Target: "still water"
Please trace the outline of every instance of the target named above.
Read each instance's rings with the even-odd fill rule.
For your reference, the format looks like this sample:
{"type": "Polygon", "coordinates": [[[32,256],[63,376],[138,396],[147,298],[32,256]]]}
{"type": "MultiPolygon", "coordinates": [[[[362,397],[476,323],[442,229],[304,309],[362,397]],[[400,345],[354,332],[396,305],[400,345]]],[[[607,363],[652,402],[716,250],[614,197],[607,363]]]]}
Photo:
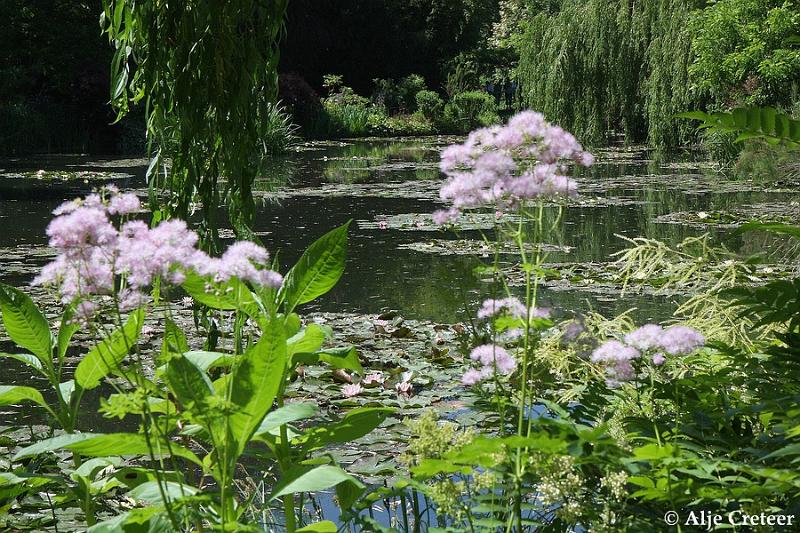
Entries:
{"type": "MultiPolygon", "coordinates": [[[[456,238],[452,233],[433,231],[425,216],[441,206],[437,203],[439,150],[454,138],[371,140],[299,146],[295,152],[275,160],[267,177],[257,183],[258,207],[255,230],[272,253],[278,253],[283,265],[290,265],[308,244],[329,229],[353,219],[346,275],[336,289],[317,304],[315,310],[367,313],[396,308],[405,317],[453,322],[463,318],[464,303],[477,301],[482,286],[471,274],[482,258],[461,254],[444,255],[420,248],[433,241],[456,238]],[[278,192],[266,192],[277,186],[278,192]]],[[[677,212],[703,212],[728,209],[733,206],[787,202],[786,192],[767,192],[760,185],[741,182],[720,187],[721,178],[699,155],[683,154],[658,161],[647,149],[600,150],[597,165],[579,176],[581,199],[564,211],[564,225],[547,241],[570,249],[549,254],[549,262],[605,262],[626,244],[619,236],[647,236],[673,243],[709,229],[656,222],[657,217],[677,212]]],[[[0,249],[7,252],[17,246],[43,246],[46,242],[44,230],[59,199],[7,200],[0,197],[0,249]]],[[[669,316],[674,303],[662,297],[613,294],[601,295],[562,289],[543,293],[544,305],[570,312],[593,309],[613,314],[635,306],[641,319],[658,319],[669,316]]],[[[0,173],[21,170],[88,170],[132,173],[132,186],[144,187],[145,160],[58,156],[0,162],[0,173]]],[[[0,280],[22,285],[31,278],[12,268],[0,257],[0,280]]],[[[740,237],[729,239],[729,228],[711,229],[716,239],[734,250],[746,244],[740,237]]],[[[481,239],[478,231],[461,231],[459,239],[481,239]]]]}

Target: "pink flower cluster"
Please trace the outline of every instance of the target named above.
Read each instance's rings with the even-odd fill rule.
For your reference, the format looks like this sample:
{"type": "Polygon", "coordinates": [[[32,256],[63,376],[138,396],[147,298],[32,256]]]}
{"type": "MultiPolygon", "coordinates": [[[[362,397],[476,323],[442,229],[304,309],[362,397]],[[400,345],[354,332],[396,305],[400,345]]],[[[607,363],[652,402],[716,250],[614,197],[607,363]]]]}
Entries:
{"type": "Polygon", "coordinates": [[[213,275],[216,281],[225,281],[235,277],[260,285],[279,287],[282,282],[281,275],[266,268],[269,254],[261,247],[251,242],[240,242],[231,246],[221,258],[213,258],[197,248],[198,236],[181,220],[168,220],[151,229],[141,220],[126,220],[118,229],[111,217],[128,215],[141,210],[140,202],[134,194],[121,194],[114,188],[107,188],[100,194],[93,194],[81,200],[64,203],[53,212],[56,216],[46,230],[50,243],[59,253],[56,259],[45,267],[32,284],[56,286],[64,303],[76,303],[78,320],[88,320],[97,311],[97,303],[90,300],[94,296],[113,295],[117,287],[126,287],[118,293],[120,308],[125,311],[141,306],[149,300],[144,291],[158,278],[170,285],[184,282],[186,270],[194,270],[203,275],[213,275]],[[120,276],[125,283],[117,283],[120,276]]]}
{"type": "Polygon", "coordinates": [[[517,297],[508,297],[500,299],[488,299],[483,302],[481,307],[476,314],[479,319],[485,319],[505,314],[515,318],[524,320],[527,314],[532,318],[549,318],[550,314],[550,310],[546,308],[532,307],[528,313],[525,305],[517,297]]]}
{"type": "Polygon", "coordinates": [[[543,196],[572,195],[578,193],[575,181],[565,175],[567,160],[588,168],[594,161],[593,156],[584,150],[575,137],[558,126],[546,122],[542,114],[531,111],[524,111],[512,117],[506,125],[480,129],[471,133],[463,144],[453,145],[445,149],[441,154],[440,169],[448,178],[440,192],[440,199],[452,205],[451,209],[434,212],[434,220],[441,224],[453,221],[463,209],[487,206],[496,206],[502,208],[543,196]]]}
{"type": "Polygon", "coordinates": [[[608,386],[616,386],[625,381],[633,380],[636,376],[636,371],[632,362],[642,358],[642,352],[657,351],[650,359],[655,366],[662,366],[666,361],[666,354],[673,355],[681,355],[690,353],[705,345],[705,339],[703,335],[692,328],[686,326],[676,325],[665,329],[655,324],[647,324],[625,335],[624,343],[617,340],[609,340],[593,351],[591,358],[592,362],[603,364],[606,368],[608,386]]]}
{"type": "Polygon", "coordinates": [[[479,346],[473,349],[470,354],[470,359],[481,364],[481,368],[473,368],[466,371],[462,378],[462,384],[469,386],[474,385],[485,379],[489,378],[496,374],[504,375],[506,376],[512,374],[516,368],[516,359],[503,348],[497,345],[491,344],[479,346]]]}

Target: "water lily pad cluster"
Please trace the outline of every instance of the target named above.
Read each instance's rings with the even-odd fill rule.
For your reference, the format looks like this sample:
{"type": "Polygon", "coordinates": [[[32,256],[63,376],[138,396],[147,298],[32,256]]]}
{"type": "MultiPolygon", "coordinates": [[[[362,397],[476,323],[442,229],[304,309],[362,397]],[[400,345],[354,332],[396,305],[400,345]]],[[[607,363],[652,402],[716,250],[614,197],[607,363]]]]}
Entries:
{"type": "Polygon", "coordinates": [[[800,203],[795,200],[781,203],[763,203],[737,206],[729,209],[721,210],[695,211],[683,211],[661,215],[655,218],[653,222],[668,224],[678,224],[704,228],[711,227],[734,228],[749,222],[772,223],[784,223],[789,224],[796,223],[800,215],[800,203]]]}

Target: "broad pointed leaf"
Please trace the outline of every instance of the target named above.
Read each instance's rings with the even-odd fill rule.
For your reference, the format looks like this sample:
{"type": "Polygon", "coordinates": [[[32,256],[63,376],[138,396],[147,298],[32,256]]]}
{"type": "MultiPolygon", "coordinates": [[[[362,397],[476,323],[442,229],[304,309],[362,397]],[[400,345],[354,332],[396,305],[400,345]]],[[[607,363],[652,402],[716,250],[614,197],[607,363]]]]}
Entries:
{"type": "Polygon", "coordinates": [[[43,372],[44,368],[41,361],[35,356],[31,354],[16,354],[0,353],[0,358],[8,358],[17,360],[33,368],[39,372],[43,372]]]}
{"type": "Polygon", "coordinates": [[[92,389],[98,386],[102,378],[115,370],[135,345],[140,333],[144,320],[144,312],[142,308],[131,313],[123,327],[113,332],[93,348],[81,361],[76,368],[75,375],[76,383],[84,389],[92,389]]]}
{"type": "Polygon", "coordinates": [[[46,367],[52,367],[52,351],[54,340],[47,320],[30,298],[23,292],[13,287],[0,283],[0,314],[2,314],[2,321],[9,336],[13,342],[37,356],[46,367]]]}
{"type": "Polygon", "coordinates": [[[40,392],[32,387],[22,386],[14,386],[0,385],[0,406],[19,404],[24,401],[30,401],[39,405],[55,416],[55,414],[45,400],[40,392]]]}
{"type": "Polygon", "coordinates": [[[285,277],[279,298],[286,303],[287,312],[291,312],[296,306],[310,301],[326,293],[335,286],[344,272],[347,246],[347,233],[350,222],[329,232],[316,241],[306,250],[298,261],[285,277]]]}
{"type": "Polygon", "coordinates": [[[228,417],[229,428],[237,447],[237,456],[243,452],[245,447],[271,408],[284,376],[287,365],[286,341],[282,324],[277,320],[270,320],[260,340],[243,355],[233,374],[230,398],[231,403],[237,407],[236,411],[228,417]]]}
{"type": "Polygon", "coordinates": [[[319,411],[318,407],[314,404],[309,402],[295,402],[284,406],[269,413],[264,419],[256,431],[255,435],[263,434],[278,428],[283,425],[299,420],[310,418],[316,415],[319,411]]]}
{"type": "Polygon", "coordinates": [[[191,451],[176,443],[162,440],[147,439],[145,435],[134,433],[116,433],[110,434],[88,433],[76,433],[63,435],[40,441],[19,451],[14,457],[15,460],[61,449],[72,451],[88,457],[105,457],[111,455],[138,455],[173,456],[183,458],[202,466],[202,461],[191,451]]]}
{"type": "Polygon", "coordinates": [[[357,486],[364,487],[362,483],[339,467],[332,465],[315,466],[311,465],[299,465],[286,471],[276,484],[269,499],[273,500],[287,494],[292,494],[323,490],[333,487],[344,482],[351,482],[357,486]]]}

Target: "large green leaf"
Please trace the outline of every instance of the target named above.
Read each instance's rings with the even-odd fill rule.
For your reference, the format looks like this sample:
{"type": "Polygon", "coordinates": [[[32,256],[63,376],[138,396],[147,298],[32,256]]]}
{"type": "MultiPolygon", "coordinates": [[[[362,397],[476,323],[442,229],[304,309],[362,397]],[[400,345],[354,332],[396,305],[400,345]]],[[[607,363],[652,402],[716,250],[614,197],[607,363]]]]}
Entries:
{"type": "Polygon", "coordinates": [[[167,513],[162,506],[148,506],[143,508],[136,508],[121,514],[117,515],[110,519],[98,523],[88,528],[86,533],[152,533],[156,532],[163,533],[174,531],[172,527],[167,513]]]}
{"type": "Polygon", "coordinates": [[[235,278],[223,283],[217,283],[210,277],[203,276],[191,271],[186,273],[186,277],[182,285],[183,289],[198,302],[213,309],[222,310],[245,310],[255,303],[252,292],[244,283],[235,278]]]}
{"type": "Polygon", "coordinates": [[[287,365],[286,342],[283,326],[280,320],[272,320],[267,323],[260,340],[243,355],[233,374],[230,389],[230,401],[237,408],[228,418],[230,432],[237,446],[237,456],[244,452],[245,447],[271,408],[283,379],[287,365]]]}
{"type": "Polygon", "coordinates": [[[297,353],[292,356],[292,365],[301,364],[312,365],[320,362],[324,362],[335,368],[345,369],[354,371],[363,374],[363,368],[359,360],[357,350],[351,346],[349,347],[329,348],[313,353],[297,353]]]}
{"type": "Polygon", "coordinates": [[[347,246],[347,234],[350,222],[331,231],[320,238],[309,247],[290,271],[286,274],[279,298],[286,303],[287,312],[291,312],[296,306],[310,301],[326,293],[335,286],[344,272],[347,246]]]}
{"type": "Polygon", "coordinates": [[[205,372],[214,367],[219,366],[226,366],[230,364],[235,360],[235,356],[228,354],[218,352],[198,351],[188,351],[182,354],[187,359],[191,361],[192,363],[205,372]]]}
{"type": "Polygon", "coordinates": [[[8,358],[17,360],[33,368],[39,372],[43,372],[44,368],[42,363],[39,358],[31,354],[16,354],[0,353],[0,358],[8,358]]]}
{"type": "Polygon", "coordinates": [[[55,414],[45,400],[40,392],[32,387],[22,386],[14,386],[0,385],[0,406],[13,405],[25,401],[31,401],[41,406],[54,416],[55,414]]]}
{"type": "Polygon", "coordinates": [[[151,504],[165,504],[162,494],[162,490],[170,501],[179,500],[186,497],[192,496],[198,493],[199,489],[186,484],[173,481],[167,481],[160,484],[159,481],[146,481],[130,491],[128,495],[135,500],[142,501],[151,504]]]}
{"type": "Polygon", "coordinates": [[[213,385],[204,371],[188,358],[183,356],[173,356],[167,366],[165,377],[171,391],[183,407],[195,406],[201,408],[206,405],[209,397],[214,394],[213,385]]]}
{"type": "Polygon", "coordinates": [[[102,378],[114,371],[135,345],[140,333],[144,320],[144,309],[138,309],[130,314],[124,326],[113,332],[93,348],[79,363],[75,372],[75,382],[84,389],[92,389],[98,386],[102,378]]]}
{"type": "Polygon", "coordinates": [[[68,306],[63,315],[57,337],[56,346],[56,355],[58,360],[61,361],[64,357],[74,334],[80,329],[80,325],[74,320],[74,306],[68,306]]]}
{"type": "Polygon", "coordinates": [[[284,495],[322,490],[330,488],[344,482],[352,483],[360,487],[364,487],[362,483],[339,467],[332,465],[315,466],[311,465],[298,465],[286,471],[276,484],[270,497],[271,501],[284,495]]]}
{"type": "Polygon", "coordinates": [[[328,336],[327,332],[320,324],[311,323],[287,340],[287,353],[290,356],[296,353],[311,352],[317,351],[323,344],[328,336]]]}
{"type": "Polygon", "coordinates": [[[162,354],[166,355],[170,353],[182,353],[190,350],[186,336],[177,324],[172,319],[167,319],[165,323],[165,330],[162,345],[162,354]]]}
{"type": "Polygon", "coordinates": [[[383,422],[395,410],[391,408],[373,407],[364,407],[351,410],[340,420],[324,426],[315,427],[305,432],[299,441],[307,451],[323,447],[330,444],[337,443],[351,442],[369,433],[383,422]]]}
{"type": "Polygon", "coordinates": [[[30,298],[23,292],[13,287],[0,283],[0,312],[2,316],[2,321],[9,336],[16,344],[37,356],[46,367],[52,368],[52,349],[55,342],[47,320],[30,298]]]}
{"type": "Polygon", "coordinates": [[[174,442],[150,439],[150,446],[145,435],[134,433],[116,433],[110,434],[88,433],[75,433],[62,435],[40,441],[21,450],[14,456],[14,460],[35,456],[47,452],[63,449],[75,452],[88,457],[104,457],[112,455],[143,455],[170,456],[181,457],[202,466],[202,462],[193,452],[174,442]]]}
{"type": "Polygon", "coordinates": [[[319,410],[316,404],[308,402],[294,402],[279,408],[269,413],[264,419],[254,434],[257,435],[267,433],[276,429],[283,425],[299,420],[310,418],[316,415],[319,410]]]}

